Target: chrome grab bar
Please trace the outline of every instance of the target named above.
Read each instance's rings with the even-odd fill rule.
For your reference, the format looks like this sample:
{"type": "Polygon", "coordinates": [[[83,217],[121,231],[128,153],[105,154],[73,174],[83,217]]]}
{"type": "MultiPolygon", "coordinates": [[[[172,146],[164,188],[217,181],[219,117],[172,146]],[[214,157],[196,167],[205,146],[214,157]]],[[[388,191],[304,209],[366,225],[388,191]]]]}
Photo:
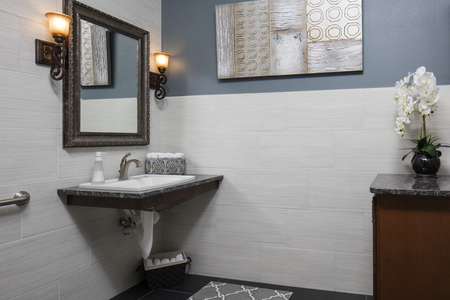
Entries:
{"type": "Polygon", "coordinates": [[[23,205],[28,203],[30,199],[30,195],[28,192],[24,191],[20,191],[15,194],[13,198],[8,199],[0,200],[0,206],[10,205],[14,204],[19,205],[23,205]]]}

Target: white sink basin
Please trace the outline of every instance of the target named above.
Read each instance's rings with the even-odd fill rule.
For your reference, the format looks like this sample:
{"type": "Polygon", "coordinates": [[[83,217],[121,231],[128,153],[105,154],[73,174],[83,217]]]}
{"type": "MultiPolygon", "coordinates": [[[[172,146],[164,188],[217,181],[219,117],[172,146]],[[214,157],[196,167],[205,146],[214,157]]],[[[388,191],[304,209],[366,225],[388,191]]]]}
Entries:
{"type": "Polygon", "coordinates": [[[140,191],[153,189],[166,187],[176,185],[194,180],[196,176],[192,175],[166,175],[144,174],[145,175],[130,176],[129,180],[122,181],[118,181],[118,178],[114,179],[106,180],[104,184],[100,184],[84,183],[79,185],[79,188],[91,189],[108,190],[135,191],[140,191]]]}

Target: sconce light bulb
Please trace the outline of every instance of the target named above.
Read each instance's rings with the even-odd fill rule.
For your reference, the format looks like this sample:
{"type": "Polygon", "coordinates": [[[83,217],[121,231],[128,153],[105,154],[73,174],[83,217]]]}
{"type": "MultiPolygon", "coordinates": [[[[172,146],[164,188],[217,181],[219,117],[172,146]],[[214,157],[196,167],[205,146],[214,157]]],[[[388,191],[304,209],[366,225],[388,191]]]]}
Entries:
{"type": "Polygon", "coordinates": [[[156,60],[156,66],[160,72],[160,73],[164,73],[168,66],[168,61],[170,57],[170,55],[166,53],[162,53],[158,52],[159,53],[154,53],[156,60]]]}

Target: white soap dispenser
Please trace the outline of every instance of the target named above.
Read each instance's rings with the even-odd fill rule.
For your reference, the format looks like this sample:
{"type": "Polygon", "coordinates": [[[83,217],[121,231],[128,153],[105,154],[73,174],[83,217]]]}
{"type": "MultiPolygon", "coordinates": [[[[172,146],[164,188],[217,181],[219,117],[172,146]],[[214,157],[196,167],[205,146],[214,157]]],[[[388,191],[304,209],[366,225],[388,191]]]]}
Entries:
{"type": "Polygon", "coordinates": [[[103,168],[102,159],[101,155],[103,154],[107,154],[108,153],[100,152],[96,152],[96,157],[94,163],[93,173],[91,183],[94,184],[101,184],[105,183],[104,173],[103,168]]]}

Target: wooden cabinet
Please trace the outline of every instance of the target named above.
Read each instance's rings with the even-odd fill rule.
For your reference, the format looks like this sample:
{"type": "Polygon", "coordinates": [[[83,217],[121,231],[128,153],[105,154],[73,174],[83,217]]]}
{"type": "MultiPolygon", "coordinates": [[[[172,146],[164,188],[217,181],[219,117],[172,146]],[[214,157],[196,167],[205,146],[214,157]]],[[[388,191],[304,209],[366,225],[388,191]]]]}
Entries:
{"type": "Polygon", "coordinates": [[[450,299],[450,196],[444,196],[404,195],[386,194],[376,194],[373,198],[373,230],[374,286],[374,299],[385,300],[399,300],[403,299],[414,300],[431,300],[450,299]]]}

